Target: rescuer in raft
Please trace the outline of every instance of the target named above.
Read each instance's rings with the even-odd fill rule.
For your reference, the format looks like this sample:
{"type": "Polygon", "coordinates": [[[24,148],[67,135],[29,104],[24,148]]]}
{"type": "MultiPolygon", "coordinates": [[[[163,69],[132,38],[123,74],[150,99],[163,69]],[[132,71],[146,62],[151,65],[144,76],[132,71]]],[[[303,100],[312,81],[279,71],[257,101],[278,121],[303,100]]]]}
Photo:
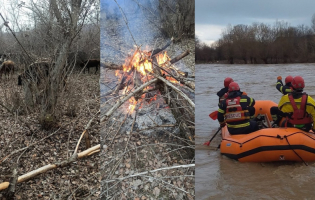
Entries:
{"type": "MultiPolygon", "coordinates": [[[[292,92],[293,90],[291,82],[292,82],[293,78],[293,77],[289,75],[285,79],[285,85],[283,85],[282,81],[282,77],[280,76],[277,77],[277,80],[276,89],[284,95],[285,95],[292,92]]],[[[273,124],[274,128],[276,124],[278,127],[278,125],[281,119],[281,117],[278,117],[278,107],[272,107],[270,110],[271,115],[274,122],[273,124]]]]}
{"type": "Polygon", "coordinates": [[[218,115],[218,120],[221,127],[227,126],[228,130],[231,135],[242,134],[247,134],[258,130],[258,126],[256,121],[250,120],[254,116],[255,112],[255,108],[253,107],[255,104],[255,100],[242,93],[239,86],[236,82],[229,83],[228,92],[228,97],[219,104],[218,115]]]}
{"type": "Polygon", "coordinates": [[[277,111],[271,108],[271,114],[281,118],[280,126],[283,127],[287,126],[290,127],[295,127],[308,132],[310,129],[315,130],[315,122],[312,126],[313,120],[315,117],[315,103],[314,99],[306,94],[303,90],[305,86],[304,79],[300,76],[295,76],[292,81],[292,85],[293,91],[290,93],[282,96],[278,105],[278,109],[277,111]]]}
{"type": "Polygon", "coordinates": [[[225,98],[225,96],[224,96],[227,92],[228,94],[228,88],[230,83],[233,82],[233,79],[229,77],[228,77],[224,79],[224,88],[222,88],[218,93],[217,91],[217,95],[219,98],[219,105],[225,98]]]}
{"type": "Polygon", "coordinates": [[[282,93],[284,95],[285,95],[292,92],[293,91],[291,83],[293,79],[293,77],[289,75],[285,79],[285,85],[283,85],[282,81],[282,77],[280,76],[277,77],[277,80],[276,89],[282,93]]]}

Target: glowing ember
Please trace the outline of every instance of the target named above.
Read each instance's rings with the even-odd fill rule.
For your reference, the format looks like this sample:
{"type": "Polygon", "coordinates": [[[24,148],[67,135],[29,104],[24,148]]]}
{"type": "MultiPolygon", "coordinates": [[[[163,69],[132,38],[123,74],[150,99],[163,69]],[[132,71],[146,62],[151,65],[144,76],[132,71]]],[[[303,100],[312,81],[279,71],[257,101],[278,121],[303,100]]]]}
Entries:
{"type": "Polygon", "coordinates": [[[151,103],[151,102],[156,100],[157,99],[157,95],[155,95],[150,99],[149,103],[151,103]]]}
{"type": "Polygon", "coordinates": [[[167,77],[166,79],[171,82],[174,83],[178,83],[178,82],[175,78],[171,77],[167,77]]]}

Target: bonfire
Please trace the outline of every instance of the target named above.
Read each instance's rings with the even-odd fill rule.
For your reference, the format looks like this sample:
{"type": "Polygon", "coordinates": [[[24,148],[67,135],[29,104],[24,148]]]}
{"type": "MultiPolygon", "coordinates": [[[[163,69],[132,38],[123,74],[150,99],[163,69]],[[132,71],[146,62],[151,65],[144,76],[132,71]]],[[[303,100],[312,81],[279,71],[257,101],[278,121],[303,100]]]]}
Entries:
{"type": "MultiPolygon", "coordinates": [[[[102,63],[103,68],[112,70],[105,72],[105,81],[110,91],[100,96],[107,101],[101,103],[101,120],[102,124],[101,141],[102,145],[106,150],[102,151],[101,155],[104,159],[100,166],[103,176],[101,194],[102,198],[124,198],[124,188],[132,187],[134,191],[143,187],[157,197],[160,193],[159,181],[156,177],[168,177],[168,181],[173,181],[177,183],[185,182],[185,196],[189,197],[193,192],[194,174],[194,117],[194,77],[187,72],[179,70],[176,66],[176,62],[190,54],[188,50],[173,58],[169,56],[166,48],[172,44],[173,39],[160,49],[142,50],[138,45],[126,58],[122,66],[115,63],[102,63]],[[147,183],[148,174],[155,180],[147,183]]],[[[177,194],[175,190],[168,194],[177,194]]],[[[171,183],[171,188],[178,187],[171,183]]]]}
{"type": "Polygon", "coordinates": [[[173,39],[162,48],[149,51],[142,50],[139,46],[134,50],[133,54],[127,57],[124,64],[120,66],[112,63],[106,63],[105,66],[110,69],[116,69],[115,76],[118,76],[118,82],[115,89],[104,95],[121,96],[114,106],[109,109],[101,119],[101,121],[106,121],[116,109],[126,102],[129,102],[127,112],[131,114],[138,110],[145,103],[150,103],[156,100],[158,96],[162,96],[165,103],[169,105],[163,108],[172,108],[173,115],[177,119],[182,131],[189,140],[193,141],[194,134],[194,130],[190,130],[186,127],[192,127],[194,124],[194,102],[182,91],[194,92],[194,82],[189,76],[188,72],[184,72],[177,69],[173,64],[190,54],[188,50],[172,59],[168,56],[166,49],[172,43],[173,39]]]}

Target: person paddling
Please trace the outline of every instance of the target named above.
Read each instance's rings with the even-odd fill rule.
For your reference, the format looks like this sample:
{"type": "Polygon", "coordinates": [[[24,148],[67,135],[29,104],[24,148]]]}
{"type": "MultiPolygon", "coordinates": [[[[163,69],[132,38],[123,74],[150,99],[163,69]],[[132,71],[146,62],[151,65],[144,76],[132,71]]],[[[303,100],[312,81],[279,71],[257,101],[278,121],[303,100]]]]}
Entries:
{"type": "Polygon", "coordinates": [[[221,102],[219,106],[218,113],[218,120],[221,127],[227,126],[228,130],[231,135],[240,134],[247,134],[258,130],[258,126],[256,121],[250,120],[250,119],[255,113],[255,108],[253,107],[255,104],[255,100],[242,93],[239,86],[236,82],[229,83],[228,91],[229,93],[226,99],[221,102]]]}

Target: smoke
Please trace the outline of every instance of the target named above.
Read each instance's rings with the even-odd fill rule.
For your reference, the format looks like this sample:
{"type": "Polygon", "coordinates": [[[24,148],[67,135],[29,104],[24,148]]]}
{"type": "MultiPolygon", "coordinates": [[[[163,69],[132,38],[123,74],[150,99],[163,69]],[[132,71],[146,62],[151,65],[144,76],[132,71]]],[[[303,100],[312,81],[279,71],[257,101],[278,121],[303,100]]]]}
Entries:
{"type": "Polygon", "coordinates": [[[129,54],[135,49],[135,45],[139,46],[142,45],[141,49],[146,50],[151,50],[155,44],[157,38],[161,38],[162,36],[160,31],[160,27],[157,15],[158,1],[154,0],[117,0],[117,4],[115,0],[111,1],[101,2],[101,44],[102,46],[101,53],[105,60],[110,61],[114,61],[113,57],[119,54],[120,58],[116,58],[114,59],[116,64],[118,59],[118,63],[122,63],[121,57],[125,58],[129,54]]]}

